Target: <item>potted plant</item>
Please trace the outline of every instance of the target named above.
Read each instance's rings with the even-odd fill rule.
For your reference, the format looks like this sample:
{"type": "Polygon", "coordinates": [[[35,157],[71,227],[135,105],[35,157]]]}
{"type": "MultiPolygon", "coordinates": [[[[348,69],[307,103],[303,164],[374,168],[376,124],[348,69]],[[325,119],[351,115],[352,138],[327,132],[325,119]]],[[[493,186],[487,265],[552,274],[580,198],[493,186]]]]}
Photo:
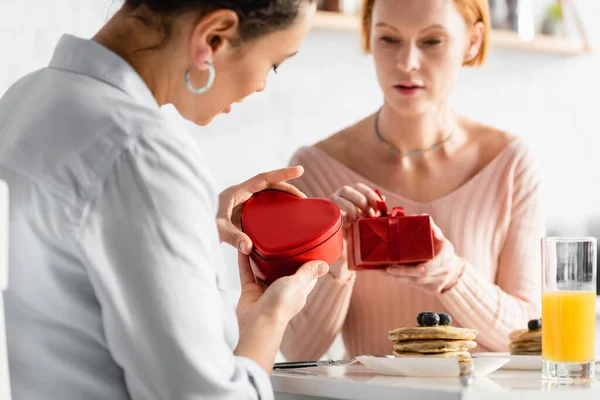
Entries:
{"type": "Polygon", "coordinates": [[[543,34],[556,36],[562,33],[563,10],[559,3],[554,3],[547,7],[541,30],[543,34]]]}

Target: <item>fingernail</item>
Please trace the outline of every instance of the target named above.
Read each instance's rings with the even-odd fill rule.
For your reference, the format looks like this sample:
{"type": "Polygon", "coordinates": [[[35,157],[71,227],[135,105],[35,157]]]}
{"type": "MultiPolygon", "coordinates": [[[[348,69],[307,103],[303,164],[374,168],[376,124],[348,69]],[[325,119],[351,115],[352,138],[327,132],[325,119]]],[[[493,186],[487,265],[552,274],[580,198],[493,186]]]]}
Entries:
{"type": "Polygon", "coordinates": [[[319,263],[319,264],[317,267],[317,274],[318,276],[322,276],[326,274],[329,270],[329,266],[325,263],[319,263]]]}
{"type": "Polygon", "coordinates": [[[239,247],[241,251],[241,252],[246,253],[247,253],[247,246],[245,242],[240,242],[239,247]]]}

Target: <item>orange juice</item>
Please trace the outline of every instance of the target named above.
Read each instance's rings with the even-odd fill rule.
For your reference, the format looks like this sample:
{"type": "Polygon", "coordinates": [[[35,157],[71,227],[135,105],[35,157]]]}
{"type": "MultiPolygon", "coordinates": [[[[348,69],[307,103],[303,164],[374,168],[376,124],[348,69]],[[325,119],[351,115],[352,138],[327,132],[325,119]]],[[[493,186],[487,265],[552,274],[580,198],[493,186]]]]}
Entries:
{"type": "Polygon", "coordinates": [[[595,356],[596,296],[596,292],[544,292],[542,298],[542,355],[544,360],[565,363],[586,363],[594,360],[595,356]]]}

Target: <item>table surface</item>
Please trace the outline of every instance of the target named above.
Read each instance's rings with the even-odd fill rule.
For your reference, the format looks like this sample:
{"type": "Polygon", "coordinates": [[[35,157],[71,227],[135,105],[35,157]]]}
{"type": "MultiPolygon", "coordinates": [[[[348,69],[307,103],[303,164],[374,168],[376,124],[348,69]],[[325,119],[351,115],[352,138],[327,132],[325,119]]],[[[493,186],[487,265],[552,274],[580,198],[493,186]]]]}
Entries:
{"type": "Polygon", "coordinates": [[[273,371],[272,382],[277,399],[345,399],[352,400],[375,399],[381,400],[390,399],[400,400],[411,399],[432,400],[457,399],[525,399],[529,400],[544,399],[573,399],[574,394],[577,400],[600,400],[600,379],[585,383],[568,385],[546,382],[541,379],[541,371],[510,371],[500,370],[484,378],[475,378],[471,387],[462,387],[458,378],[415,378],[378,375],[360,364],[345,367],[316,367],[273,371]]]}
{"type": "MultiPolygon", "coordinates": [[[[458,379],[424,378],[410,378],[378,375],[360,364],[343,367],[319,367],[272,371],[272,381],[277,399],[285,400],[300,399],[346,399],[350,400],[381,399],[407,400],[412,399],[434,400],[457,399],[487,399],[523,399],[532,400],[543,399],[600,400],[600,364],[596,363],[597,377],[595,381],[579,385],[568,385],[544,382],[539,371],[514,371],[500,370],[484,378],[476,378],[470,388],[462,388],[458,379]],[[576,398],[572,398],[575,392],[576,398]]],[[[600,320],[600,295],[597,299],[598,322],[600,320]]]]}

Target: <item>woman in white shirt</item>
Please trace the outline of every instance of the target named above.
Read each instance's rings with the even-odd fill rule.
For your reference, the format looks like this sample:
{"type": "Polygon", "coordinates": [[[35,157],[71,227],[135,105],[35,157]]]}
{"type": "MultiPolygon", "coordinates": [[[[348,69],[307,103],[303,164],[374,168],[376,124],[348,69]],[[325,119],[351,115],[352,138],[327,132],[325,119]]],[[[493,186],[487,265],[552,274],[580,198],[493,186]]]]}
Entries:
{"type": "Polygon", "coordinates": [[[266,74],[296,52],[308,30],[316,8],[312,0],[127,0],[121,10],[89,41],[66,35],[60,40],[49,66],[20,79],[0,100],[0,178],[7,181],[11,190],[10,249],[10,283],[6,296],[9,360],[14,399],[144,400],[273,398],[269,374],[286,325],[303,306],[316,278],[326,273],[329,267],[317,261],[306,264],[296,275],[279,280],[266,290],[254,281],[248,258],[252,242],[233,225],[240,207],[253,193],[270,186],[302,195],[284,182],[303,173],[300,167],[266,173],[218,194],[213,191],[208,170],[192,137],[170,125],[158,110],[163,104],[173,104],[184,118],[203,126],[220,112],[229,112],[231,104],[265,88],[266,74]],[[219,238],[241,249],[239,261],[242,290],[236,313],[219,254],[219,238]]]}

